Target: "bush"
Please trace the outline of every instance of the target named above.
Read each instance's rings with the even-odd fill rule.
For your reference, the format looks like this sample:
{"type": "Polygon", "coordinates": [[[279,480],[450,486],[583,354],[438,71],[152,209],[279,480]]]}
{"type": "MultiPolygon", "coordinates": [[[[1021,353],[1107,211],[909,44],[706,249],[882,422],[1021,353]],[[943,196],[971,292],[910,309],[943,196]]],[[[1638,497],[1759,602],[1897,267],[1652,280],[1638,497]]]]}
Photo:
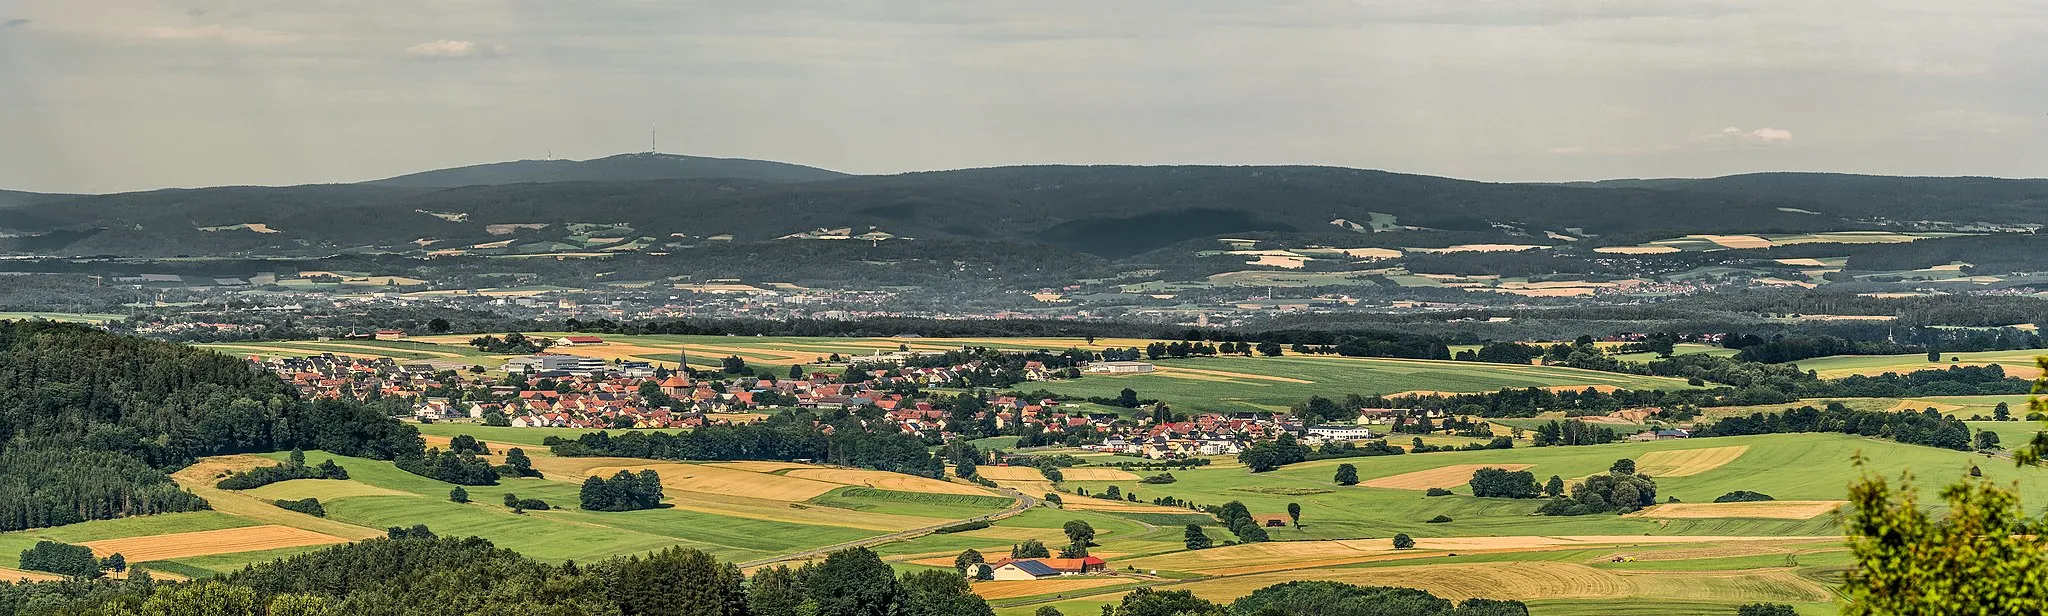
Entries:
{"type": "Polygon", "coordinates": [[[1426,521],[1428,523],[1448,523],[1453,521],[1453,519],[1445,515],[1438,515],[1426,521]]]}
{"type": "Polygon", "coordinates": [[[1395,535],[1392,540],[1392,544],[1394,548],[1400,550],[1411,549],[1415,546],[1415,542],[1411,537],[1404,533],[1400,533],[1395,535]]]}
{"type": "Polygon", "coordinates": [[[1444,488],[1436,487],[1432,487],[1425,491],[1425,495],[1431,497],[1449,496],[1453,494],[1452,491],[1444,488]]]}
{"type": "Polygon", "coordinates": [[[503,501],[504,506],[519,511],[529,510],[538,511],[545,511],[551,508],[547,503],[538,499],[520,499],[515,494],[509,493],[505,493],[503,501]]]}
{"type": "Polygon", "coordinates": [[[1178,480],[1170,473],[1163,473],[1146,477],[1140,480],[1141,483],[1148,484],[1169,484],[1174,483],[1178,480]]]}
{"type": "Polygon", "coordinates": [[[1771,501],[1775,500],[1772,496],[1765,494],[1751,491],[1741,490],[1737,490],[1723,495],[1714,499],[1714,503],[1745,502],[1754,502],[1771,501]]]}
{"type": "Polygon", "coordinates": [[[965,522],[939,528],[933,531],[935,534],[946,534],[970,531],[989,528],[992,524],[985,520],[979,520],[977,521],[965,522]]]}
{"type": "Polygon", "coordinates": [[[247,490],[279,482],[298,479],[328,479],[347,480],[349,476],[346,470],[329,459],[317,466],[311,466],[287,464],[253,469],[247,471],[235,473],[217,483],[217,488],[229,490],[247,490]]]}
{"type": "Polygon", "coordinates": [[[273,500],[272,504],[281,508],[318,517],[325,517],[325,510],[316,497],[297,500],[273,500]]]}
{"type": "Polygon", "coordinates": [[[1790,605],[1770,603],[1757,603],[1744,605],[1738,608],[1737,616],[1797,616],[1796,610],[1790,605]]]}
{"type": "Polygon", "coordinates": [[[459,486],[450,491],[449,500],[456,503],[466,503],[470,502],[469,496],[466,490],[459,486]]]}

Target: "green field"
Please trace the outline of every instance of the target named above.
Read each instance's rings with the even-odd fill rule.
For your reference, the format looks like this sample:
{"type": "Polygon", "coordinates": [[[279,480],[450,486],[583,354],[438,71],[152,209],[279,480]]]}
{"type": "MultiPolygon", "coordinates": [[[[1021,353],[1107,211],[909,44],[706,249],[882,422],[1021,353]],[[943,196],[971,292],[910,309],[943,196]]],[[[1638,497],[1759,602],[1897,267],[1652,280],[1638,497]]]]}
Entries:
{"type": "Polygon", "coordinates": [[[1134,389],[1142,399],[1158,398],[1177,410],[1228,412],[1259,411],[1278,412],[1315,394],[1338,400],[1347,394],[1373,395],[1412,391],[1484,392],[1506,388],[1603,385],[1635,389],[1677,389],[1686,387],[1684,380],[1600,372],[1549,366],[1524,366],[1462,362],[1373,358],[1291,356],[1196,358],[1158,361],[1161,372],[1123,376],[1087,375],[1080,379],[1027,384],[1020,389],[1041,389],[1070,396],[1115,398],[1124,387],[1134,389]],[[1206,372],[1175,372],[1179,368],[1206,372]]]}
{"type": "Polygon", "coordinates": [[[1837,378],[1854,374],[1874,375],[1890,372],[1902,374],[1925,369],[1942,369],[1957,365],[1979,365],[1996,364],[2004,367],[2009,376],[2032,378],[2040,373],[2035,359],[2047,353],[2037,349],[2028,350],[1944,353],[1940,362],[1929,362],[1924,354],[1860,356],[1834,356],[1804,360],[1795,363],[1800,369],[1817,371],[1821,378],[1837,378]]]}
{"type": "Polygon", "coordinates": [[[129,316],[125,315],[98,313],[23,312],[8,312],[0,311],[0,320],[43,320],[65,322],[92,323],[93,324],[126,320],[129,316]]]}

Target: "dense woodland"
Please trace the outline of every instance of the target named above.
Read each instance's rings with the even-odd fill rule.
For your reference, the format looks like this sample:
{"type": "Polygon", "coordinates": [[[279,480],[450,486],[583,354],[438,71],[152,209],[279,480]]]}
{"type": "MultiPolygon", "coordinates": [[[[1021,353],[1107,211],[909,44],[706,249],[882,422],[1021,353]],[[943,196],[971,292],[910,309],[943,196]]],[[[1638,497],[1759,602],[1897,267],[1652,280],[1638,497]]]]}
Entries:
{"type": "Polygon", "coordinates": [[[204,508],[204,501],[177,488],[164,474],[201,456],[268,452],[297,448],[325,450],[343,455],[386,459],[419,453],[423,443],[413,428],[357,403],[331,400],[301,401],[295,389],[231,356],[167,343],[120,336],[84,326],[38,322],[0,321],[0,461],[0,530],[13,530],[132,515],[204,508]]]}
{"type": "Polygon", "coordinates": [[[674,460],[773,460],[784,461],[807,460],[936,478],[944,478],[945,461],[928,451],[926,440],[889,429],[873,429],[863,424],[858,415],[843,414],[820,416],[800,411],[785,411],[757,424],[730,426],[709,426],[684,433],[630,432],[615,436],[605,432],[589,433],[572,440],[549,436],[547,442],[555,455],[568,457],[591,456],[611,456],[674,460]]]}

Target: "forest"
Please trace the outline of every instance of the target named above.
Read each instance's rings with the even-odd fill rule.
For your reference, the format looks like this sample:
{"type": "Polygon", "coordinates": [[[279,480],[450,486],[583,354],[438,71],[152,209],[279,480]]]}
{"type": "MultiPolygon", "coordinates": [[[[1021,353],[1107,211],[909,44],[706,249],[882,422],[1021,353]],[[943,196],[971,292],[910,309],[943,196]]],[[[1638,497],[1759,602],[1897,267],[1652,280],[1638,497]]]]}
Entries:
{"type": "Polygon", "coordinates": [[[204,456],[316,448],[342,455],[383,459],[420,455],[423,444],[415,429],[358,403],[326,399],[307,401],[283,381],[224,354],[163,342],[116,335],[86,326],[43,322],[0,321],[0,462],[0,530],[13,530],[143,514],[206,508],[203,500],[176,487],[165,474],[204,456]]]}
{"type": "Polygon", "coordinates": [[[607,456],[696,461],[764,460],[786,461],[807,460],[943,479],[945,467],[942,459],[928,452],[926,440],[891,430],[876,430],[864,425],[859,416],[842,414],[820,418],[804,411],[785,411],[757,424],[729,426],[708,426],[685,433],[631,432],[615,436],[605,432],[588,433],[572,440],[551,436],[546,441],[554,455],[569,457],[607,456]],[[826,432],[812,422],[814,418],[822,419],[833,429],[826,432]]]}

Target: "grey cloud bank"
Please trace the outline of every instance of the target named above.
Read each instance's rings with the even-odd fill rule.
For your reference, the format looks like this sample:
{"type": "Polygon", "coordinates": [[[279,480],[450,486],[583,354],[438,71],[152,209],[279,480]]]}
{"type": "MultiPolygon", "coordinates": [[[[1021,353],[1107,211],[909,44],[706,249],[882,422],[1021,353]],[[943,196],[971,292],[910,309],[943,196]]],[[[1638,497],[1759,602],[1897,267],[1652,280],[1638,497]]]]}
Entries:
{"type": "Polygon", "coordinates": [[[1167,1],[942,2],[397,0],[94,1],[18,0],[0,12],[0,189],[97,192],[179,186],[353,181],[439,167],[544,156],[584,158],[645,148],[647,125],[660,124],[664,151],[780,160],[861,173],[1032,163],[1326,164],[1503,181],[1714,175],[1774,169],[1925,175],[2048,176],[2048,18],[2048,8],[2033,2],[1778,1],[1167,1]]]}

